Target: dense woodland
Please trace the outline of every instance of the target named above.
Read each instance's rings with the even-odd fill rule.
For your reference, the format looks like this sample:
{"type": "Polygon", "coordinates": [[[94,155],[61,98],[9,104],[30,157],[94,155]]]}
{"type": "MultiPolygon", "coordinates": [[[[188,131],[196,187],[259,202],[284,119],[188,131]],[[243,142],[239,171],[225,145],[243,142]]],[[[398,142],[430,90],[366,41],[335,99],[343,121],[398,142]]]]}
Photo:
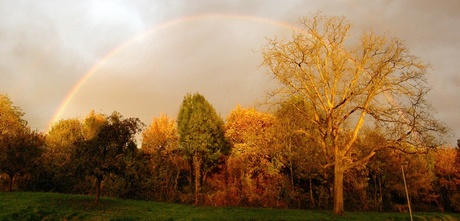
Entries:
{"type": "Polygon", "coordinates": [[[460,147],[445,146],[449,129],[432,117],[433,109],[424,97],[429,89],[425,80],[427,65],[411,54],[400,40],[365,31],[353,48],[345,43],[351,26],[344,18],[316,15],[301,20],[304,29],[294,31],[292,39],[287,41],[272,39],[262,48],[263,64],[280,84],[280,88],[270,93],[270,111],[262,111],[237,105],[224,120],[218,115],[212,105],[199,93],[185,95],[177,117],[163,115],[154,117],[150,125],[145,125],[137,118],[126,118],[117,112],[107,115],[91,111],[84,119],[72,118],[59,121],[45,134],[31,130],[23,118],[24,114],[6,95],[0,95],[0,188],[4,191],[49,191],[65,193],[94,195],[97,204],[100,196],[204,205],[317,209],[332,209],[341,216],[344,210],[373,211],[408,211],[402,173],[404,167],[412,208],[416,211],[460,211],[460,147]],[[142,135],[141,144],[135,139],[138,134],[142,135]]]}
{"type": "MultiPolygon", "coordinates": [[[[142,144],[137,147],[135,143],[135,133],[141,131],[142,123],[136,118],[123,118],[117,111],[108,116],[91,111],[85,119],[72,118],[59,121],[45,134],[31,131],[20,117],[22,113],[18,107],[13,107],[6,96],[1,96],[1,125],[9,125],[7,132],[3,126],[1,156],[1,190],[44,191],[78,194],[102,195],[123,198],[204,205],[318,209],[330,209],[332,205],[333,174],[330,168],[321,167],[321,151],[300,130],[306,130],[303,116],[288,102],[273,113],[260,112],[253,108],[236,107],[227,117],[225,121],[218,116],[210,104],[200,94],[186,95],[177,120],[165,115],[157,116],[142,132],[142,144]],[[191,142],[206,143],[203,149],[194,148],[191,142]],[[11,110],[18,118],[6,117],[11,110]],[[199,109],[198,113],[190,113],[192,109],[199,109]]],[[[394,149],[381,150],[364,166],[347,171],[344,183],[346,210],[407,211],[401,164],[408,161],[405,171],[412,204],[415,211],[460,211],[460,148],[443,146],[424,154],[406,154],[394,149]]],[[[360,136],[357,145],[364,149],[369,145],[380,142],[381,136],[378,131],[367,129],[360,136]]]]}

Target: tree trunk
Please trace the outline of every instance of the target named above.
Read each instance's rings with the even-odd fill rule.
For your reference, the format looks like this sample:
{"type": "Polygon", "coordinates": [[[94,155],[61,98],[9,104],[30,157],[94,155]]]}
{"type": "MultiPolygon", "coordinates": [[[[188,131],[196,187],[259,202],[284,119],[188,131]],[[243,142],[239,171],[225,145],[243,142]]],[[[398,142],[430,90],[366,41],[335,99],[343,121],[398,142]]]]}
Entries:
{"type": "Polygon", "coordinates": [[[195,205],[198,205],[199,203],[199,196],[201,184],[200,179],[201,181],[201,160],[198,154],[196,153],[195,153],[193,161],[194,166],[195,180],[195,205]]]}
{"type": "Polygon", "coordinates": [[[290,159],[289,166],[290,174],[290,178],[291,186],[294,187],[294,173],[293,168],[292,159],[290,159]]]}
{"type": "Polygon", "coordinates": [[[344,209],[343,188],[343,184],[344,172],[342,164],[341,159],[340,160],[336,160],[336,164],[334,166],[334,187],[333,198],[334,202],[333,211],[335,215],[342,216],[344,215],[344,209]]]}
{"type": "Polygon", "coordinates": [[[382,177],[380,174],[378,178],[379,186],[379,211],[383,211],[383,200],[382,185],[381,179],[382,177]]]}
{"type": "Polygon", "coordinates": [[[292,147],[291,142],[292,142],[290,138],[288,142],[289,158],[289,164],[290,176],[291,186],[294,187],[294,174],[292,155],[292,147]]]}
{"type": "Polygon", "coordinates": [[[310,195],[310,199],[312,204],[312,208],[315,208],[315,203],[313,194],[312,183],[312,178],[310,174],[309,181],[310,195]]]}
{"type": "Polygon", "coordinates": [[[374,187],[374,209],[376,209],[378,204],[377,203],[377,196],[378,192],[377,187],[377,179],[375,174],[373,175],[374,187]]]}
{"type": "Polygon", "coordinates": [[[15,173],[11,174],[8,173],[9,179],[10,177],[8,191],[9,192],[13,191],[12,190],[13,180],[15,173]]]}
{"type": "Polygon", "coordinates": [[[96,194],[94,204],[99,204],[99,199],[101,190],[102,178],[101,179],[97,178],[96,190],[96,194]]]}
{"type": "Polygon", "coordinates": [[[178,186],[180,175],[181,170],[178,166],[177,168],[177,171],[174,182],[174,191],[177,192],[178,190],[178,186]]]}
{"type": "Polygon", "coordinates": [[[188,168],[187,168],[190,174],[191,175],[187,176],[188,181],[190,186],[192,187],[194,179],[194,164],[193,160],[194,162],[194,157],[191,157],[191,159],[187,160],[188,168]]]}

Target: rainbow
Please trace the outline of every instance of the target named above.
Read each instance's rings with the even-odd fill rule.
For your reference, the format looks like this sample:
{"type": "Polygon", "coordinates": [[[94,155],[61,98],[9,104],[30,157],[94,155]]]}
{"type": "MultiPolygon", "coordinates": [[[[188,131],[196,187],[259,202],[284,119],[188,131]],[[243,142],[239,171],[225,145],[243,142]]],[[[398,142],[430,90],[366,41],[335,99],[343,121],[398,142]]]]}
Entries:
{"type": "Polygon", "coordinates": [[[97,61],[70,90],[57,108],[48,124],[48,131],[52,125],[60,119],[67,106],[85,83],[109,60],[134,43],[157,31],[180,24],[206,20],[240,20],[254,22],[287,28],[293,30],[298,30],[295,26],[286,22],[277,21],[266,18],[253,16],[232,14],[207,14],[203,15],[198,15],[186,17],[182,17],[177,19],[167,21],[154,26],[151,28],[128,39],[115,47],[97,61]]]}

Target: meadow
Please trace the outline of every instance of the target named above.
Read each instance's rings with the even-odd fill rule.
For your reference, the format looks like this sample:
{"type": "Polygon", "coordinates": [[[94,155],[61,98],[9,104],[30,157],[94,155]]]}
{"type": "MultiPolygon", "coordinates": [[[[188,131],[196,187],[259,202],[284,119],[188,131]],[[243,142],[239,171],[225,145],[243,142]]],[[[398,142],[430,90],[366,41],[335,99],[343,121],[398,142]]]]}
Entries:
{"type": "MultiPolygon", "coordinates": [[[[291,220],[371,220],[375,221],[382,220],[409,220],[409,215],[405,213],[350,212],[347,212],[344,217],[337,217],[333,215],[332,211],[319,211],[284,209],[252,208],[230,207],[208,207],[166,203],[145,201],[127,200],[103,197],[98,205],[93,204],[93,197],[89,196],[51,193],[24,192],[0,192],[0,220],[172,220],[291,220]]],[[[460,220],[460,214],[427,213],[414,213],[414,220],[460,220]]]]}

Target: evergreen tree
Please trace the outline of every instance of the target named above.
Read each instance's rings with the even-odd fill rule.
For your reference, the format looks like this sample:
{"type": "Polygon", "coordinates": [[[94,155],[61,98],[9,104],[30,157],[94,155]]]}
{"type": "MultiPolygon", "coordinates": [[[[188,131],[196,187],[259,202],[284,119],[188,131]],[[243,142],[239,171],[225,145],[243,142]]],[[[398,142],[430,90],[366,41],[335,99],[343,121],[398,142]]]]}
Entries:
{"type": "Polygon", "coordinates": [[[195,200],[195,204],[199,204],[199,196],[202,184],[206,179],[207,175],[216,167],[221,156],[229,151],[229,145],[224,136],[224,122],[211,105],[200,93],[186,95],[181,105],[177,120],[178,124],[179,140],[180,149],[183,155],[191,164],[191,171],[190,182],[194,182],[195,200]]]}

